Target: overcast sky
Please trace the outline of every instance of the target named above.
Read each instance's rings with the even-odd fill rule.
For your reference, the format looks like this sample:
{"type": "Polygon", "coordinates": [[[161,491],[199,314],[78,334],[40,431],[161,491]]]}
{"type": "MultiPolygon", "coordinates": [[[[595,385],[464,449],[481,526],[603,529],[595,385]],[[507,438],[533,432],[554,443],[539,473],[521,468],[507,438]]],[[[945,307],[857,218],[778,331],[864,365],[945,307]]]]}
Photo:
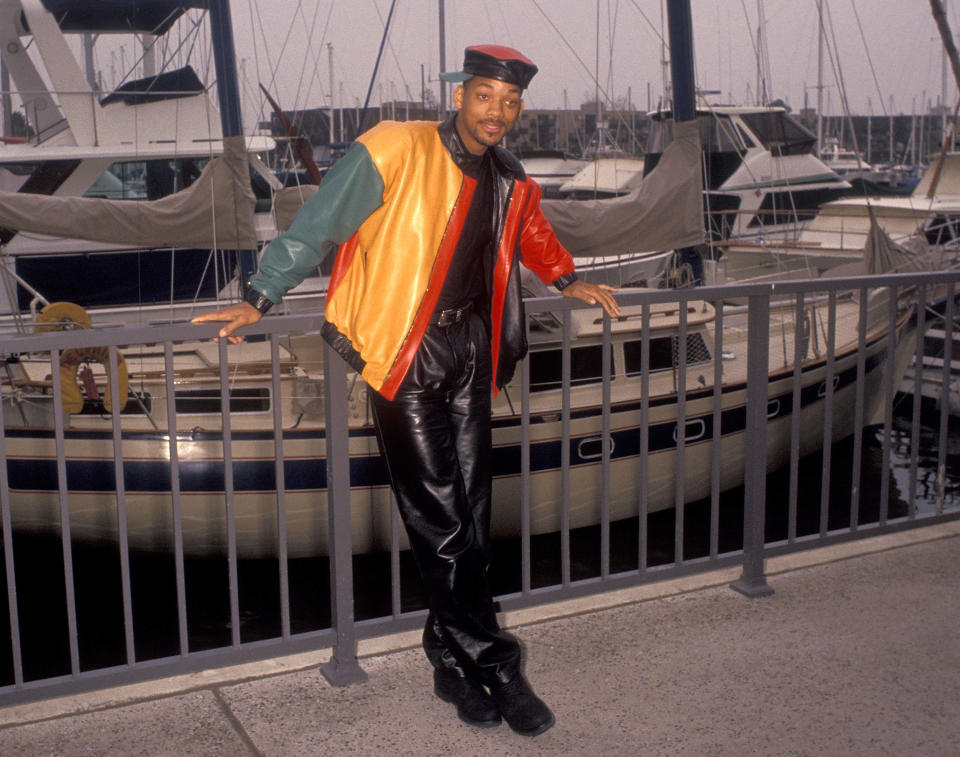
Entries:
{"type": "MultiPolygon", "coordinates": [[[[526,96],[528,107],[573,107],[595,98],[598,84],[602,95],[645,107],[656,104],[664,91],[661,35],[665,35],[659,0],[479,0],[445,0],[447,69],[459,69],[465,45],[492,41],[517,47],[541,68],[526,96]]],[[[287,109],[330,105],[328,44],[332,44],[335,104],[353,105],[364,100],[391,0],[232,0],[232,10],[244,85],[245,111],[251,109],[258,80],[270,85],[287,109]]],[[[825,112],[842,112],[836,72],[838,62],[853,113],[889,113],[916,112],[938,103],[942,90],[942,48],[928,0],[823,0],[829,48],[824,65],[825,112]]],[[[760,12],[757,0],[692,0],[697,86],[721,93],[708,96],[712,102],[753,103],[765,85],[769,99],[782,98],[794,109],[817,104],[817,0],[763,0],[768,67],[758,80],[756,46],[760,12]]],[[[398,0],[372,103],[385,99],[420,99],[421,65],[428,85],[436,91],[439,65],[438,0],[398,0]]],[[[960,0],[947,0],[951,28],[959,30],[960,0]]],[[[957,93],[951,78],[946,101],[952,105],[957,93]]]]}

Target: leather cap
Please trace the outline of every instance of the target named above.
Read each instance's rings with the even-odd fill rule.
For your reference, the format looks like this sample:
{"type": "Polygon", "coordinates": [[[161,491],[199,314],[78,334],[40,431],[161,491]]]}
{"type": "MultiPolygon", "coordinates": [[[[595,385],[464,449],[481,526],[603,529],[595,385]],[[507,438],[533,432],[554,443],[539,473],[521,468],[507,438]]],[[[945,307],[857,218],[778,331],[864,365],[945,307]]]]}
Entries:
{"type": "Polygon", "coordinates": [[[465,48],[463,71],[441,73],[439,76],[441,80],[449,82],[464,82],[476,76],[494,79],[517,85],[522,89],[526,89],[539,68],[521,53],[513,48],[497,45],[477,45],[465,48]]]}

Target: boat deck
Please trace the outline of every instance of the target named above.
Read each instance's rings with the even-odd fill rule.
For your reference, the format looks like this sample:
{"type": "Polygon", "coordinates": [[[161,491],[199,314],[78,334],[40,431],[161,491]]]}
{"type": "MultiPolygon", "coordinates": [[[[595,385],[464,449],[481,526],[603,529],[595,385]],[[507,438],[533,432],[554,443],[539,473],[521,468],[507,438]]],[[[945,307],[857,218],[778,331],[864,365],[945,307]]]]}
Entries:
{"type": "Polygon", "coordinates": [[[773,596],[750,600],[726,587],[740,569],[717,571],[510,614],[504,622],[521,630],[530,678],[557,715],[557,726],[530,742],[503,726],[483,731],[459,723],[451,707],[432,696],[430,674],[415,632],[361,643],[361,662],[370,680],[344,688],[331,688],[316,668],[328,655],[319,652],[0,710],[0,753],[24,755],[152,755],[506,754],[784,755],[788,754],[955,755],[960,738],[960,638],[960,592],[955,567],[960,561],[960,521],[952,522],[771,559],[767,568],[773,596]]]}

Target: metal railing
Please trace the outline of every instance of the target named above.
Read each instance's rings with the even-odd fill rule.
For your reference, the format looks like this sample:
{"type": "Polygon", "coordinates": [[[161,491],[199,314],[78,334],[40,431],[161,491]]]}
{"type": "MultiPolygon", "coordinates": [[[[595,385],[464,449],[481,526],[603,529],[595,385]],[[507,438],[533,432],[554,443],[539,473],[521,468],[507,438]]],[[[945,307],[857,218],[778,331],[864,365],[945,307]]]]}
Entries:
{"type": "MultiPolygon", "coordinates": [[[[935,508],[923,512],[915,505],[921,418],[920,373],[926,313],[934,300],[942,303],[949,343],[960,272],[620,292],[619,301],[635,315],[630,331],[605,316],[592,322],[597,333],[587,337],[582,302],[556,297],[526,300],[531,350],[560,350],[560,389],[551,394],[538,387],[529,359],[522,362],[505,403],[494,414],[496,471],[517,495],[516,527],[508,539],[513,556],[497,600],[508,610],[739,564],[743,575],[732,586],[750,597],[770,593],[763,562],[773,555],[960,517],[947,466],[949,360],[943,360],[943,402],[937,412],[935,508]],[[891,447],[897,386],[906,356],[916,356],[916,392],[910,424],[906,504],[891,510],[891,447]],[[837,471],[832,450],[846,406],[853,405],[849,491],[840,526],[829,509],[837,471]],[[861,486],[867,408],[879,402],[880,489],[867,505],[861,486]],[[810,505],[799,489],[810,446],[824,450],[819,462],[820,502],[813,504],[812,527],[799,525],[799,510],[810,505]],[[689,321],[708,310],[714,308],[704,337],[713,361],[699,366],[688,352],[688,335],[702,327],[689,321]],[[584,339],[600,346],[600,366],[585,383],[574,351],[584,339]],[[772,503],[766,487],[773,457],[783,462],[789,480],[786,493],[772,503]],[[654,364],[655,343],[670,317],[673,358],[668,369],[654,364]],[[650,525],[654,516],[667,520],[667,558],[652,556],[650,525]],[[732,534],[720,533],[729,490],[743,491],[732,534]],[[623,340],[628,332],[640,355],[629,382],[623,377],[623,340]],[[858,313],[854,336],[839,343],[841,311],[858,313]],[[580,512],[584,480],[593,481],[590,523],[584,526],[580,512]],[[541,482],[547,481],[557,506],[544,520],[541,482]],[[705,548],[686,553],[692,529],[703,529],[705,548]],[[586,542],[595,559],[585,571],[574,554],[586,542]],[[770,535],[769,514],[784,514],[784,528],[770,535]],[[777,337],[786,321],[794,323],[794,337],[777,337]],[[542,327],[545,313],[559,326],[553,334],[542,327]],[[623,492],[634,503],[624,519],[623,492]],[[708,494],[694,504],[703,481],[708,494]],[[783,441],[771,443],[774,427],[783,441]]],[[[273,401],[258,440],[268,446],[272,479],[264,489],[274,508],[275,550],[256,564],[267,564],[279,622],[267,633],[244,633],[244,570],[248,561],[238,548],[238,503],[253,485],[247,479],[249,426],[230,416],[235,377],[228,344],[220,341],[216,367],[222,429],[185,429],[174,400],[180,383],[190,377],[175,363],[184,344],[212,338],[217,327],[185,324],[39,333],[3,337],[0,349],[12,364],[27,355],[46,354],[50,379],[38,389],[48,399],[52,429],[30,425],[20,383],[8,380],[0,414],[0,487],[7,614],[0,636],[9,639],[8,666],[0,665],[0,705],[54,696],[314,649],[332,648],[323,673],[335,685],[364,679],[357,657],[357,640],[421,626],[426,612],[418,598],[395,509],[390,501],[386,545],[358,555],[353,544],[357,516],[384,486],[356,378],[337,355],[324,346],[322,429],[307,442],[317,446],[306,463],[326,471],[304,486],[290,479],[304,470],[289,444],[303,429],[284,415],[285,382],[297,371],[296,358],[280,358],[294,336],[318,339],[322,316],[270,316],[244,333],[269,345],[269,370],[262,368],[273,401]],[[109,429],[94,431],[64,412],[59,352],[106,346],[111,407],[122,408],[118,378],[121,355],[133,345],[150,345],[160,357],[166,416],[153,419],[152,451],[140,460],[123,413],[109,414],[109,429]],[[31,575],[22,573],[19,529],[38,494],[14,475],[43,460],[53,475],[45,484],[54,501],[63,590],[49,597],[66,646],[63,670],[35,672],[21,608],[32,593],[31,575]],[[184,504],[199,495],[189,450],[206,438],[219,445],[211,490],[224,522],[225,596],[203,596],[202,603],[224,602],[227,635],[198,643],[192,633],[192,560],[184,504]],[[169,504],[173,639],[163,654],[139,650],[143,608],[158,600],[138,592],[130,561],[139,559],[141,529],[128,526],[141,501],[139,472],[160,465],[163,486],[151,496],[169,504]],[[97,663],[86,625],[96,618],[77,591],[78,574],[87,570],[74,548],[90,535],[78,518],[77,501],[93,491],[111,515],[107,553],[115,557],[121,631],[107,663],[97,663]],[[293,607],[290,546],[290,503],[306,491],[320,503],[325,493],[326,547],[318,561],[305,563],[316,581],[329,581],[329,615],[304,631],[293,607]],[[379,610],[356,613],[369,579],[358,582],[357,568],[386,576],[385,599],[379,610]],[[101,442],[111,449],[97,460],[106,482],[80,482],[79,467],[101,442]],[[367,445],[367,453],[350,446],[352,438],[367,445]],[[27,437],[36,446],[13,448],[27,437]]]]}

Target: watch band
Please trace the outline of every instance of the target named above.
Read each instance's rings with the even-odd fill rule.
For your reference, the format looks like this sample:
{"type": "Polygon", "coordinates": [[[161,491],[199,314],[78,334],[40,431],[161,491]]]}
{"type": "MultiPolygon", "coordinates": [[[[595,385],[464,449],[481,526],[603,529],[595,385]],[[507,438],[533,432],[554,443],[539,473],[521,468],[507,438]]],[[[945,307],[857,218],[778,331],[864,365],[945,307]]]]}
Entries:
{"type": "Polygon", "coordinates": [[[257,290],[248,286],[244,300],[258,310],[261,314],[265,314],[274,304],[271,300],[257,290]]]}
{"type": "Polygon", "coordinates": [[[552,282],[553,286],[560,291],[562,291],[571,284],[579,280],[575,271],[567,274],[563,274],[552,282]]]}

